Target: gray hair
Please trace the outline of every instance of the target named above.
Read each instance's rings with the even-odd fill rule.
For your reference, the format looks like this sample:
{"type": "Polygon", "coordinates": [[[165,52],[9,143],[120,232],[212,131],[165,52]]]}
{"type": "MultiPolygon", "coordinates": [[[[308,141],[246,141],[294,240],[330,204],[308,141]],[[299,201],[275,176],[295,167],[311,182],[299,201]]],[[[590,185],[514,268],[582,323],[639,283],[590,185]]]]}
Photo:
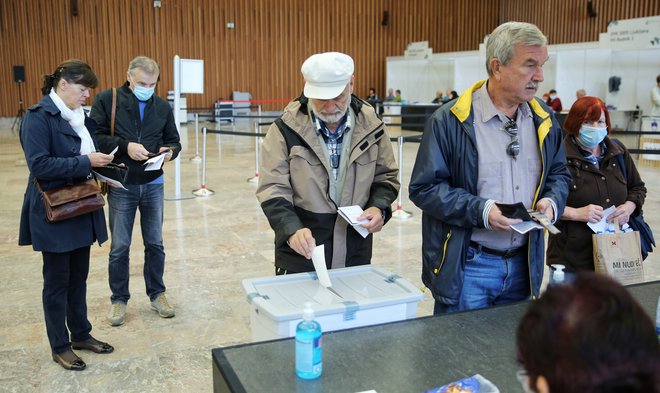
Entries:
{"type": "Polygon", "coordinates": [[[543,46],[547,45],[547,38],[536,25],[523,22],[507,22],[495,28],[488,38],[486,46],[486,66],[489,77],[494,75],[490,63],[491,59],[496,58],[504,65],[508,64],[514,54],[516,46],[520,44],[532,46],[536,45],[543,46]]]}
{"type": "Polygon", "coordinates": [[[133,70],[138,69],[138,68],[149,74],[159,75],[160,71],[159,67],[156,61],[152,59],[145,56],[137,56],[129,63],[128,70],[129,73],[133,74],[133,70]]]}

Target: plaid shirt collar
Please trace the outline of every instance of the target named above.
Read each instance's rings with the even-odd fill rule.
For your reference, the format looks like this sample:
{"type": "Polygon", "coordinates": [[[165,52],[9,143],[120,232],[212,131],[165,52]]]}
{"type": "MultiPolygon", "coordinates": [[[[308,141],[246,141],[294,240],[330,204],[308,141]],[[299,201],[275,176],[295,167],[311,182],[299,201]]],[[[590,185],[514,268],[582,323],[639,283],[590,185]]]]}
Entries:
{"type": "Polygon", "coordinates": [[[585,149],[578,143],[575,137],[573,136],[572,141],[577,147],[582,156],[586,159],[593,165],[599,167],[601,162],[607,151],[607,147],[604,140],[600,142],[601,152],[600,156],[596,157],[592,152],[585,149]]]}
{"type": "Polygon", "coordinates": [[[312,120],[318,133],[322,135],[324,140],[326,144],[333,140],[340,143],[345,132],[351,128],[349,110],[347,110],[345,114],[341,120],[339,125],[334,133],[330,131],[327,127],[326,123],[320,119],[312,112],[311,113],[312,120]]]}

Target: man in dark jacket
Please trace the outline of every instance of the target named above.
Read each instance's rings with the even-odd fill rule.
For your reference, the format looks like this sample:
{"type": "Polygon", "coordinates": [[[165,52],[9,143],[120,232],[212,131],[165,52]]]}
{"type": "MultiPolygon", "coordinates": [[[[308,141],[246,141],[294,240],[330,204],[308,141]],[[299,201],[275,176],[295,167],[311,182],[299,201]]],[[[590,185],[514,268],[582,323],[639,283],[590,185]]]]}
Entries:
{"type": "Polygon", "coordinates": [[[146,170],[145,162],[150,156],[164,154],[164,161],[175,159],[181,149],[172,110],[167,102],[153,93],[159,78],[159,68],[155,60],[139,55],[130,62],[127,73],[127,82],[116,90],[116,109],[114,135],[111,131],[113,111],[113,90],[106,90],[96,96],[90,115],[99,125],[96,132],[98,142],[103,152],[110,152],[118,147],[114,162],[126,165],[130,169],[124,185],[126,189],[110,188],[108,197],[111,238],[111,249],[109,257],[109,282],[112,293],[111,299],[112,307],[108,320],[112,326],[121,325],[124,321],[127,303],[130,297],[129,288],[129,253],[136,210],[140,210],[142,234],[145,246],[144,267],[144,277],[147,294],[151,301],[151,307],[163,318],[173,317],[175,312],[165,296],[166,289],[163,280],[165,257],[162,237],[164,186],[162,169],[146,170]]]}
{"type": "Polygon", "coordinates": [[[422,279],[435,298],[435,314],[487,307],[538,296],[543,273],[544,241],[543,231],[536,230],[523,234],[513,231],[511,225],[521,224],[521,220],[505,217],[496,203],[522,202],[525,208],[537,210],[553,221],[560,217],[566,200],[569,177],[566,167],[560,127],[547,107],[534,96],[543,77],[542,67],[548,58],[546,37],[535,25],[510,21],[496,28],[490,36],[487,45],[487,62],[488,80],[477,82],[450,105],[441,107],[427,124],[412,173],[409,191],[411,200],[422,209],[423,261],[422,279]]]}

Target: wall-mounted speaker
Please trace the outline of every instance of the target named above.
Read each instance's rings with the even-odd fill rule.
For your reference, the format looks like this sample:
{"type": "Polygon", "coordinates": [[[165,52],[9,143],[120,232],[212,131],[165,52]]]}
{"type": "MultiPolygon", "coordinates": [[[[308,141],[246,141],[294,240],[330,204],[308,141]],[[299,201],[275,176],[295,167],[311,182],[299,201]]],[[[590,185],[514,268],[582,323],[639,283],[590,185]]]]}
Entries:
{"type": "Polygon", "coordinates": [[[618,92],[621,82],[621,77],[615,76],[611,76],[608,80],[608,91],[611,92],[618,92]]]}
{"type": "Polygon", "coordinates": [[[594,8],[592,0],[588,0],[587,3],[587,10],[588,16],[593,18],[598,16],[596,15],[598,15],[594,8]]]}
{"type": "Polygon", "coordinates": [[[78,0],[72,0],[70,1],[71,7],[71,12],[73,16],[78,16],[79,12],[78,7],[78,0]]]}
{"type": "Polygon", "coordinates": [[[387,26],[389,22],[389,13],[388,11],[384,11],[381,23],[382,26],[387,26]]]}
{"type": "Polygon", "coordinates": [[[22,65],[16,65],[14,66],[13,67],[13,73],[14,81],[18,83],[21,83],[25,81],[25,67],[22,65]]]}

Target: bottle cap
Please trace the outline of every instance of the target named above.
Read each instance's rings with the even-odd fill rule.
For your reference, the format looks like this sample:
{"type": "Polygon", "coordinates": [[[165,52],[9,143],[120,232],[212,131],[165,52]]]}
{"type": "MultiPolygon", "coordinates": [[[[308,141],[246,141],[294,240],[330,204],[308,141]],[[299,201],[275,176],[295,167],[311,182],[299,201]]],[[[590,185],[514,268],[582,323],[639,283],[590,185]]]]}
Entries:
{"type": "Polygon", "coordinates": [[[550,265],[555,269],[552,276],[554,282],[556,283],[560,283],[564,281],[564,272],[565,266],[561,264],[554,264],[550,265]]]}
{"type": "Polygon", "coordinates": [[[307,321],[311,321],[313,320],[315,315],[314,314],[313,304],[310,302],[306,302],[304,303],[303,316],[303,320],[307,321]]]}

